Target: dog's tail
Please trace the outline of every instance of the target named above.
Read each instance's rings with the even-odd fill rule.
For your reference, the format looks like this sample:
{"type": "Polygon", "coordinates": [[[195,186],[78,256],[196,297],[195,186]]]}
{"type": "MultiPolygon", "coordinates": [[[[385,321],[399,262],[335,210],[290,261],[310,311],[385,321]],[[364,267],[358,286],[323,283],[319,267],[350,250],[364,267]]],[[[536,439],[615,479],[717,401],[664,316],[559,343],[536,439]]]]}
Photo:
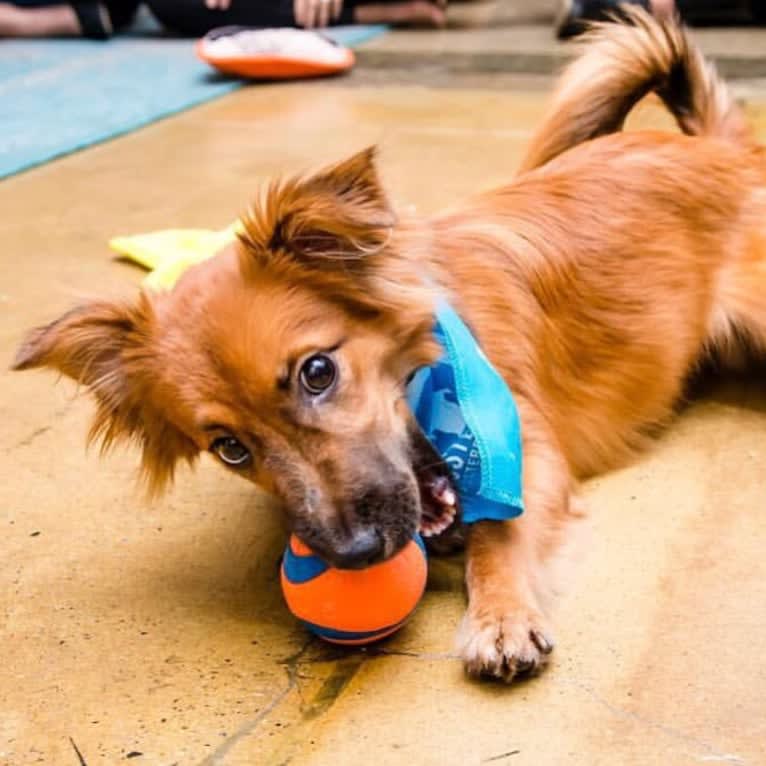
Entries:
{"type": "Polygon", "coordinates": [[[638,6],[622,6],[620,13],[622,23],[596,23],[582,39],[583,52],[565,71],[555,92],[550,110],[536,134],[521,165],[520,172],[529,171],[544,164],[571,147],[602,135],[618,131],[633,106],[652,90],[656,93],[674,116],[683,132],[690,135],[710,135],[749,145],[753,140],[744,116],[710,62],[706,61],[683,27],[675,20],[659,21],[638,6]]]}

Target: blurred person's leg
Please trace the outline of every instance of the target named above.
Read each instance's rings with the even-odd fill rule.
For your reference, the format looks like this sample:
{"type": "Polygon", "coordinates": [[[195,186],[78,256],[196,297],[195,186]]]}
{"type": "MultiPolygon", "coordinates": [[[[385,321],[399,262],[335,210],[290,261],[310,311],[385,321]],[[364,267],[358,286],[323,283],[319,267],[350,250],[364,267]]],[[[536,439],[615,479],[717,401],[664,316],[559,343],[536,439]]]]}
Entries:
{"type": "Polygon", "coordinates": [[[82,36],[82,29],[77,16],[72,6],[66,5],[45,6],[36,8],[20,7],[10,3],[0,3],[0,37],[37,37],[82,36]]]}
{"type": "Polygon", "coordinates": [[[97,39],[105,39],[111,36],[112,32],[129,24],[135,14],[140,0],[109,0],[105,3],[88,0],[63,4],[53,3],[48,0],[15,0],[11,3],[0,2],[0,37],[62,37],[81,36],[97,39]]]}
{"type": "Polygon", "coordinates": [[[416,24],[425,26],[442,27],[446,25],[446,3],[437,3],[430,0],[418,0],[414,2],[390,2],[364,3],[356,5],[354,12],[355,23],[366,24],[384,23],[410,25],[416,24]]]}

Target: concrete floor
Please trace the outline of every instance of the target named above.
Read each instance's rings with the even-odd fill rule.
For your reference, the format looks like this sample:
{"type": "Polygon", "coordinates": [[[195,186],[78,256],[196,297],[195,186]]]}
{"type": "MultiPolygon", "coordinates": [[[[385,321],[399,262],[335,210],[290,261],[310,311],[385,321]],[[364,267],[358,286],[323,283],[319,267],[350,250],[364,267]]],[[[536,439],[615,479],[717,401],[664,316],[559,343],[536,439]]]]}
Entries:
{"type": "MultiPolygon", "coordinates": [[[[0,413],[4,436],[0,480],[3,669],[0,675],[0,765],[55,764],[250,765],[503,766],[766,763],[766,513],[766,396],[762,385],[729,384],[692,407],[638,464],[593,482],[588,489],[592,512],[559,608],[556,662],[544,677],[511,688],[468,682],[452,652],[452,637],[463,606],[460,560],[432,561],[429,590],[414,620],[395,639],[369,652],[338,652],[306,638],[282,605],[276,567],[284,536],[267,499],[205,460],[196,474],[184,473],[167,499],[147,507],[132,487],[136,455],[124,449],[103,460],[82,449],[91,404],[46,373],[1,374],[0,413]]],[[[53,317],[83,296],[133,292],[142,274],[110,257],[105,244],[112,235],[172,226],[223,226],[242,209],[261,181],[277,173],[313,167],[372,142],[381,142],[383,172],[398,203],[430,210],[508,178],[542,109],[544,94],[393,87],[378,89],[319,84],[251,88],[128,136],[0,184],[0,355],[6,367],[24,329],[53,317]]],[[[752,108],[766,139],[766,112],[752,108]]]]}

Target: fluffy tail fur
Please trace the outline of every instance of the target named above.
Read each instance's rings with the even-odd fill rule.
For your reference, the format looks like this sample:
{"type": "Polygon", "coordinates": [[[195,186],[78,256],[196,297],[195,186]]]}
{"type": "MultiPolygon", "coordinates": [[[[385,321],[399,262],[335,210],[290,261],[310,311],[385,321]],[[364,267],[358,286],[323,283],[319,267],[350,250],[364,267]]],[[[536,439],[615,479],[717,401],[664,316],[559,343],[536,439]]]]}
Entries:
{"type": "Polygon", "coordinates": [[[710,62],[706,61],[683,27],[675,20],[659,21],[638,6],[623,6],[620,13],[624,23],[597,23],[582,39],[582,54],[565,70],[553,98],[553,102],[522,163],[520,172],[532,170],[577,144],[619,130],[632,107],[649,92],[654,91],[674,116],[683,132],[690,135],[709,135],[741,143],[752,143],[750,131],[741,112],[710,62]]]}

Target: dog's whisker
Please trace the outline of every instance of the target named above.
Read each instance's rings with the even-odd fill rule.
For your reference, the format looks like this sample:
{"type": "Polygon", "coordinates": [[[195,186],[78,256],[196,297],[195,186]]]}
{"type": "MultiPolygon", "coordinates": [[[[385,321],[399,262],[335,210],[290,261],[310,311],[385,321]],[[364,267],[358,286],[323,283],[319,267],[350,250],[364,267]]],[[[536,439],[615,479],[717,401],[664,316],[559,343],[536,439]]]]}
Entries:
{"type": "Polygon", "coordinates": [[[432,470],[433,469],[443,467],[444,464],[442,460],[438,460],[431,463],[426,464],[422,465],[418,465],[414,467],[414,471],[417,476],[432,470]]]}

